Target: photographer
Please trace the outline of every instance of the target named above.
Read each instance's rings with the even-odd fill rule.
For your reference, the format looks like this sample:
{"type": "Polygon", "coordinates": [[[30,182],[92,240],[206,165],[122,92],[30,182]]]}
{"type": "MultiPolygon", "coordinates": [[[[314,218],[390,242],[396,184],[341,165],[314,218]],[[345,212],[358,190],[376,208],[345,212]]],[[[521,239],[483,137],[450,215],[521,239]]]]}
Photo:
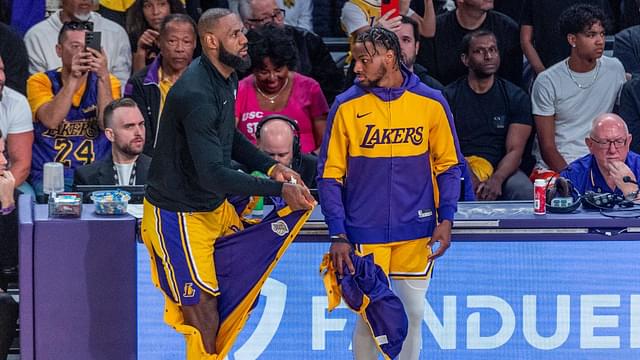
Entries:
{"type": "Polygon", "coordinates": [[[120,95],[120,86],[118,80],[108,72],[106,55],[103,49],[99,51],[85,46],[86,30],[81,23],[71,22],[64,24],[59,34],[56,52],[62,60],[62,68],[34,74],[29,79],[27,85],[28,100],[34,117],[34,139],[31,176],[30,180],[38,196],[42,194],[43,165],[47,162],[55,161],[64,164],[65,190],[70,190],[73,178],[74,169],[105,157],[110,151],[110,144],[103,132],[102,112],[105,106],[120,95]]]}

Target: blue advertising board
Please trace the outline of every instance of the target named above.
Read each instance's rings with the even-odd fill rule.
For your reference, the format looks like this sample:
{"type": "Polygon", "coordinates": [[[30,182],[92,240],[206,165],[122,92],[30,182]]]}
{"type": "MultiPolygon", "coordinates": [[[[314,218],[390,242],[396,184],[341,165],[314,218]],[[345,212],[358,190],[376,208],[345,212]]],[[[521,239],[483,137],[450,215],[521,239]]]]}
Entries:
{"type": "MultiPolygon", "coordinates": [[[[423,344],[422,359],[581,359],[640,359],[640,241],[485,241],[481,242],[456,242],[437,263],[428,293],[423,325],[423,344]]],[[[329,248],[327,243],[293,243],[265,285],[259,303],[229,356],[228,360],[268,359],[351,359],[351,336],[356,314],[343,307],[327,313],[327,302],[318,268],[322,255],[329,248]]],[[[138,251],[138,359],[184,359],[183,338],[162,322],[162,294],[150,284],[147,251],[140,244],[138,251]]]]}

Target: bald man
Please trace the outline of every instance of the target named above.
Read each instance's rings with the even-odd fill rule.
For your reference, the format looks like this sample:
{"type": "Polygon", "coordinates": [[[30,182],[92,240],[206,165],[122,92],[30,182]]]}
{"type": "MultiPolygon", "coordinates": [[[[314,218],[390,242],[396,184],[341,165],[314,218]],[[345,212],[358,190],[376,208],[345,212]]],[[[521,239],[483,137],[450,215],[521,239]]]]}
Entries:
{"type": "Polygon", "coordinates": [[[317,160],[315,156],[301,153],[299,144],[294,144],[296,139],[297,131],[292,124],[290,118],[289,120],[278,117],[278,115],[271,115],[260,122],[259,130],[256,134],[258,148],[275,160],[281,164],[292,169],[298,173],[309,188],[316,188],[317,160]]]}
{"type": "Polygon", "coordinates": [[[570,180],[576,189],[581,193],[589,191],[608,193],[613,193],[624,196],[629,200],[636,199],[638,187],[635,183],[640,176],[640,155],[629,150],[632,137],[623,119],[616,114],[606,113],[599,116],[593,121],[591,131],[585,141],[590,153],[572,162],[560,175],[570,180]],[[628,177],[627,182],[623,181],[628,177]]]}

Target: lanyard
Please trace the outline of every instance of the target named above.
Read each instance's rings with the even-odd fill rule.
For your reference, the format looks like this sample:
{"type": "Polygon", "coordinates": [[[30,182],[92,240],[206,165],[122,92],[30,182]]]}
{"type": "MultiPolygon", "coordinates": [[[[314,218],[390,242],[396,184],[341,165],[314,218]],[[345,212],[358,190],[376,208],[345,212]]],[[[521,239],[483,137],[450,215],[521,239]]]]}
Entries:
{"type": "MultiPolygon", "coordinates": [[[[138,165],[134,162],[130,175],[129,180],[129,185],[131,186],[135,185],[136,175],[136,165],[138,165]]],[[[118,169],[114,162],[113,168],[114,172],[114,177],[115,185],[120,185],[119,178],[118,169]]]]}

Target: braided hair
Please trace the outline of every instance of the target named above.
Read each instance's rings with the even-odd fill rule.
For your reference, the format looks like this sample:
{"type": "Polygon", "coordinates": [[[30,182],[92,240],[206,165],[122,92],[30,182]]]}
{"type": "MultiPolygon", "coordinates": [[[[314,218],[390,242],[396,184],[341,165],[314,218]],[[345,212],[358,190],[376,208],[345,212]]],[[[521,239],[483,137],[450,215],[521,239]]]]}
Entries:
{"type": "Polygon", "coordinates": [[[399,69],[401,65],[401,52],[399,40],[395,33],[387,29],[380,26],[373,26],[368,30],[359,34],[356,38],[355,43],[362,43],[368,55],[372,57],[378,54],[377,46],[381,46],[387,50],[391,50],[395,55],[395,66],[399,69]],[[375,48],[370,49],[367,45],[367,43],[373,44],[375,48]]]}

